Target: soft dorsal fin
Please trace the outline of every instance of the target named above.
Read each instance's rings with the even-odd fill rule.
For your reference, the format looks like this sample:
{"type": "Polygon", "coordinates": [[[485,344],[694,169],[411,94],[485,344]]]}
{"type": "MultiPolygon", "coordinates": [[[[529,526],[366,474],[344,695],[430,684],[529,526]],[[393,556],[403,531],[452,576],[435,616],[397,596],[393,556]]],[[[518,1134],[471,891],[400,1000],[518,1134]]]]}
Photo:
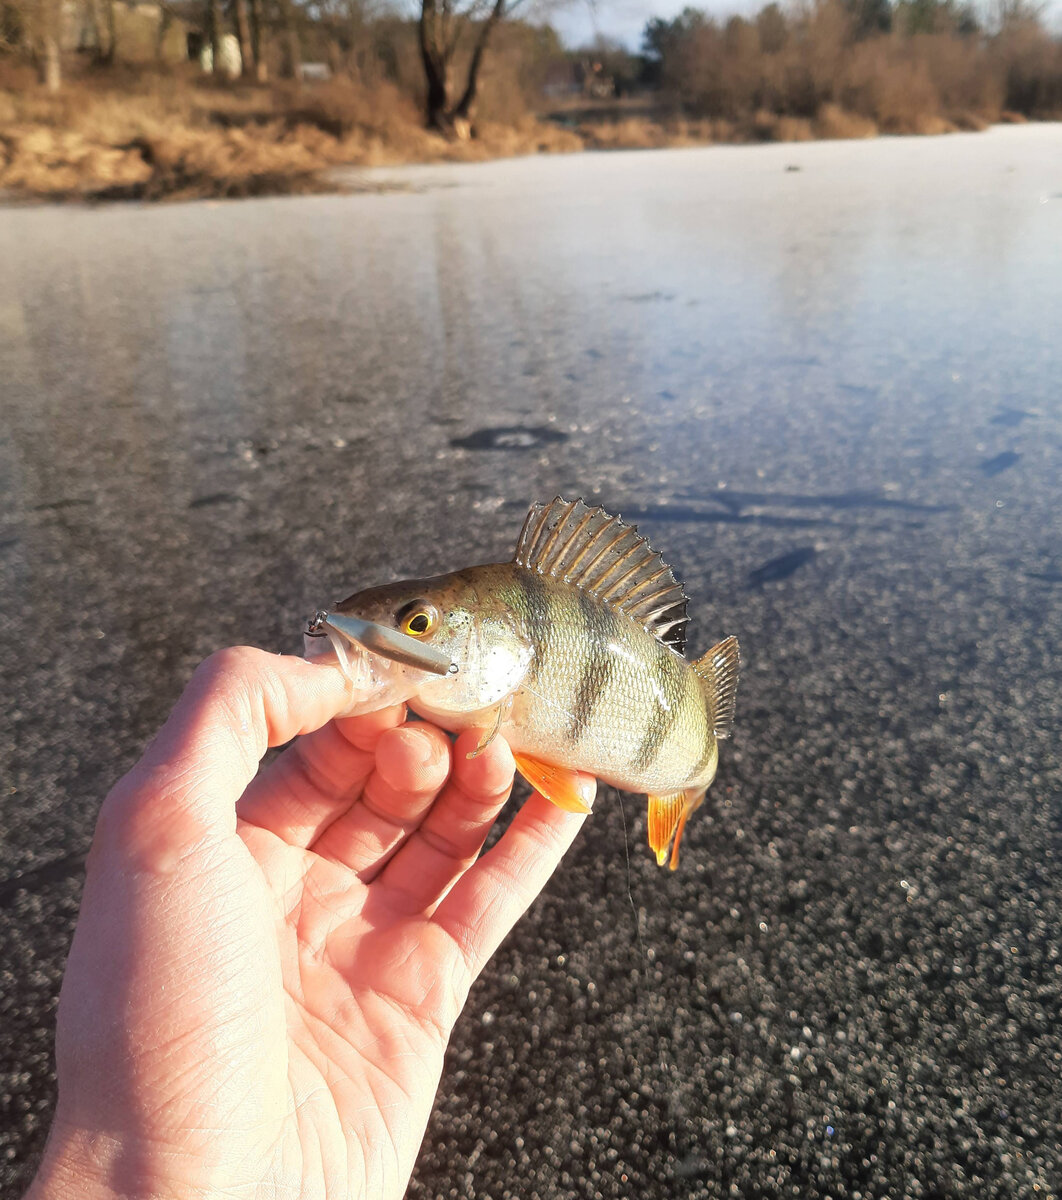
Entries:
{"type": "Polygon", "coordinates": [[[587,506],[582,500],[566,501],[559,497],[547,504],[535,504],[527,515],[518,543],[514,560],[519,565],[581,588],[631,617],[655,637],[681,654],[684,650],[688,599],[671,570],[635,528],[599,508],[587,506]]]}
{"type": "Polygon", "coordinates": [[[737,688],[740,662],[739,645],[736,637],[731,636],[714,646],[691,665],[705,683],[713,725],[713,730],[717,738],[725,738],[730,735],[734,723],[737,688]]]}

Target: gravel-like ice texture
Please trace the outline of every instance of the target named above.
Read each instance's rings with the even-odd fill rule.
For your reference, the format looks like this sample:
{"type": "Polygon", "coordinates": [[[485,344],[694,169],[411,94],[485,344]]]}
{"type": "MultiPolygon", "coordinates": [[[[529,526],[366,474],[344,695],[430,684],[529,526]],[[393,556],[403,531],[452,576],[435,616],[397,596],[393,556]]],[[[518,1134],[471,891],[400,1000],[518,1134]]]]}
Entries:
{"type": "Polygon", "coordinates": [[[0,211],[0,660],[6,685],[0,695],[0,1192],[17,1196],[43,1143],[52,1103],[53,1012],[95,814],[105,789],[136,756],[203,655],[230,642],[294,649],[306,614],[361,585],[508,556],[529,500],[579,494],[639,520],[693,596],[692,651],[736,633],[745,654],[735,738],[723,746],[719,778],[688,833],[680,872],[658,871],[645,844],[643,800],[607,794],[549,889],[494,959],[459,1026],[410,1196],[542,1200],[564,1197],[1042,1198],[1058,1194],[1062,1156],[1062,928],[1059,668],[1062,634],[1062,126],[946,138],[593,156],[407,171],[405,193],[146,208],[0,211]]]}

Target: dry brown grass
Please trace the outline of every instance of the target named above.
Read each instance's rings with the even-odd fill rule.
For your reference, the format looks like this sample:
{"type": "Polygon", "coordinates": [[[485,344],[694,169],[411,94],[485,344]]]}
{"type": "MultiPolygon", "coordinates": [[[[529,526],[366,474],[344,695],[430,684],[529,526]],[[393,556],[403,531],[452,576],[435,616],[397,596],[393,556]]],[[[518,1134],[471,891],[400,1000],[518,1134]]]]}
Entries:
{"type": "Polygon", "coordinates": [[[772,131],[771,140],[782,142],[801,142],[813,140],[816,136],[812,123],[808,119],[786,116],[775,117],[775,123],[772,131]]]}
{"type": "Polygon", "coordinates": [[[833,140],[867,138],[877,136],[878,130],[873,120],[847,111],[832,103],[827,103],[820,106],[815,118],[814,125],[816,137],[833,140]]]}
{"type": "Polygon", "coordinates": [[[0,90],[0,187],[19,193],[56,198],[149,198],[224,197],[318,189],[322,171],[339,164],[376,165],[413,161],[467,160],[582,149],[584,141],[572,132],[525,116],[511,125],[485,123],[474,141],[454,144],[424,130],[412,101],[384,82],[367,90],[345,79],[303,88],[208,85],[179,72],[139,76],[135,88],[110,90],[91,80],[74,81],[53,97],[32,86],[0,90]]]}
{"type": "Polygon", "coordinates": [[[578,123],[577,132],[587,148],[598,150],[652,149],[690,147],[757,140],[755,134],[749,127],[740,127],[730,120],[689,117],[678,113],[661,112],[626,115],[620,107],[616,116],[609,118],[604,112],[596,118],[584,118],[578,123]]]}
{"type": "Polygon", "coordinates": [[[805,142],[820,138],[859,137],[874,136],[877,131],[871,122],[844,112],[836,106],[825,106],[826,112],[816,121],[759,110],[747,120],[696,119],[679,116],[651,117],[628,117],[614,121],[584,121],[577,128],[589,149],[650,149],[717,144],[742,144],[750,142],[805,142]]]}
{"type": "Polygon", "coordinates": [[[432,157],[449,161],[481,161],[502,157],[513,157],[545,153],[572,153],[586,148],[583,139],[575,132],[550,122],[545,122],[526,114],[510,124],[498,121],[485,121],[478,124],[475,138],[462,142],[447,142],[437,139],[432,157]]]}
{"type": "Polygon", "coordinates": [[[656,149],[683,143],[681,133],[675,128],[668,129],[661,122],[638,116],[631,116],[616,120],[600,120],[581,123],[578,128],[578,134],[589,148],[601,150],[640,149],[656,149]]]}
{"type": "Polygon", "coordinates": [[[340,143],[315,127],[271,114],[267,97],[233,95],[212,97],[176,78],[157,77],[153,86],[143,86],[132,94],[75,82],[53,97],[36,91],[6,94],[0,105],[0,187],[43,196],[64,197],[238,195],[305,185],[309,177],[332,160],[340,143]]]}

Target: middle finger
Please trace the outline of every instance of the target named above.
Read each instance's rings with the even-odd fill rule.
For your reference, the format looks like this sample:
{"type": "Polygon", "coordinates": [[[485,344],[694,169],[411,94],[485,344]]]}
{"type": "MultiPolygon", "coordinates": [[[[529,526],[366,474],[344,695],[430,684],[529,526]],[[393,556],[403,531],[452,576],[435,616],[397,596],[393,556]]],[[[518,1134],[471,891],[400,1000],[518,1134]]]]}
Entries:
{"type": "Polygon", "coordinates": [[[385,732],[376,745],[374,766],[359,796],[346,812],[328,826],[310,847],[314,853],[343,865],[356,872],[363,881],[369,882],[392,854],[421,823],[429,811],[450,772],[451,752],[449,739],[444,732],[426,722],[413,722],[385,732]]]}

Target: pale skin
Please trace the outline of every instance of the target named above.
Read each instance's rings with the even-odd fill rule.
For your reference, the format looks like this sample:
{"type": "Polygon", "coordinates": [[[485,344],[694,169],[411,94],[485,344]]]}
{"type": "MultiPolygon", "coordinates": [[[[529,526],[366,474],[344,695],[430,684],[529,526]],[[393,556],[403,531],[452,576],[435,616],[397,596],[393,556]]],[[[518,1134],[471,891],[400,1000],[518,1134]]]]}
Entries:
{"type": "MultiPolygon", "coordinates": [[[[200,667],[156,741],[103,804],[88,862],[83,904],[61,992],[57,1037],[58,1107],[43,1161],[26,1200],[255,1198],[398,1199],[405,1190],[440,1081],[444,1050],[474,979],[549,878],[584,821],[533,794],[489,853],[478,853],[513,784],[513,758],[501,737],[472,759],[479,735],[469,730],[456,741],[425,722],[410,723],[401,706],[358,718],[335,719],[346,703],[346,684],[337,670],[244,647],[217,653],[200,667]],[[295,742],[259,774],[266,747],[295,742]]],[[[596,782],[584,775],[579,786],[591,802],[596,782]]]]}

